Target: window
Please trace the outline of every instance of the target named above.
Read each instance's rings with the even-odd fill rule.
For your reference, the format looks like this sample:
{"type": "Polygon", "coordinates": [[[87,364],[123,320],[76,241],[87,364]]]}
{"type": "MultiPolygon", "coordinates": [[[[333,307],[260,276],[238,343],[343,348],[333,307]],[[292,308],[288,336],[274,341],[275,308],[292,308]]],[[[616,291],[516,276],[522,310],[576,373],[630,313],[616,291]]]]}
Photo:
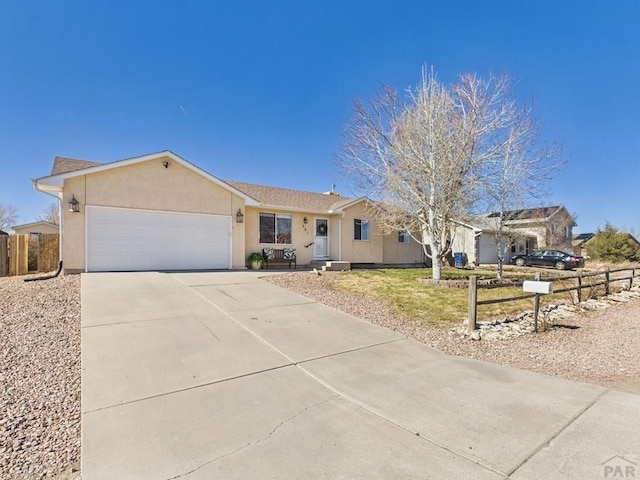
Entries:
{"type": "Polygon", "coordinates": [[[407,230],[403,230],[398,232],[398,242],[401,243],[410,243],[410,236],[408,231],[407,230]]]}
{"type": "Polygon", "coordinates": [[[290,215],[285,215],[269,213],[259,213],[259,239],[260,243],[283,244],[292,244],[292,219],[290,215]]]}
{"type": "Polygon", "coordinates": [[[369,222],[366,220],[354,219],[354,240],[369,240],[369,222]]]}
{"type": "Polygon", "coordinates": [[[567,239],[571,238],[571,228],[569,225],[565,225],[564,228],[564,235],[565,239],[567,239]]]}
{"type": "Polygon", "coordinates": [[[553,224],[552,227],[552,233],[556,233],[558,229],[558,224],[553,224]]]}

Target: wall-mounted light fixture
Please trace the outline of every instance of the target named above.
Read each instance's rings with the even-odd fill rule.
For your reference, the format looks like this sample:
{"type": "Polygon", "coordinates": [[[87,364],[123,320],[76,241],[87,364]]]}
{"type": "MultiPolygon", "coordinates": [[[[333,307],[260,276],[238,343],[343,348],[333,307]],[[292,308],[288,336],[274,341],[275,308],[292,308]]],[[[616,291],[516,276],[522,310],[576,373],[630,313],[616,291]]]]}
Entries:
{"type": "Polygon", "coordinates": [[[306,216],[303,218],[303,222],[305,225],[308,224],[308,218],[306,216]]]}
{"type": "Polygon", "coordinates": [[[243,223],[244,216],[240,208],[239,208],[236,214],[236,222],[239,223],[243,223]]]}
{"type": "Polygon", "coordinates": [[[75,196],[72,193],[72,198],[70,202],[69,203],[69,211],[72,212],[79,212],[79,202],[76,198],[75,200],[75,196]]]}
{"type": "Polygon", "coordinates": [[[166,168],[168,168],[169,164],[169,161],[166,160],[162,162],[162,165],[166,168]]]}

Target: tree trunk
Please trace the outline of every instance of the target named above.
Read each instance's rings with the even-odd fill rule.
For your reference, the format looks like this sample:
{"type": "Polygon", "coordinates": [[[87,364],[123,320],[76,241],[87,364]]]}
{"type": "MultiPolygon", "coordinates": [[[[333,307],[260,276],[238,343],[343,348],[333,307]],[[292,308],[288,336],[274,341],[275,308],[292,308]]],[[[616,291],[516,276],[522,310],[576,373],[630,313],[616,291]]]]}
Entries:
{"type": "Polygon", "coordinates": [[[443,264],[441,252],[435,252],[432,245],[432,278],[435,280],[440,280],[441,278],[442,268],[443,264]]]}
{"type": "Polygon", "coordinates": [[[500,281],[502,280],[503,276],[503,270],[504,262],[503,258],[499,256],[498,258],[497,269],[497,280],[500,281]]]}

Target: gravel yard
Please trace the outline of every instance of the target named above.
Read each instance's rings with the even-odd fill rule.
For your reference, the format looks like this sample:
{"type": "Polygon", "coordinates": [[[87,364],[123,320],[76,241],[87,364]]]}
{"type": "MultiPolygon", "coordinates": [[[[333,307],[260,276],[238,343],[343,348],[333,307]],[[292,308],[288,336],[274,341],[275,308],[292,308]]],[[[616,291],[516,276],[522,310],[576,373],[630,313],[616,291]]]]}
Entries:
{"type": "MultiPolygon", "coordinates": [[[[24,283],[22,278],[0,278],[0,479],[51,478],[68,480],[80,478],[80,400],[80,275],[68,275],[45,281],[24,283]]],[[[400,333],[453,355],[461,355],[640,394],[640,297],[601,310],[582,311],[546,332],[536,335],[531,334],[506,340],[472,340],[455,332],[452,326],[435,327],[403,319],[386,302],[331,290],[330,283],[340,272],[325,272],[320,276],[307,272],[266,275],[265,280],[400,333]]]]}
{"type": "Polygon", "coordinates": [[[22,277],[0,278],[0,479],[52,478],[63,479],[79,478],[81,401],[80,392],[80,275],[68,275],[49,280],[25,283],[22,277]]]}

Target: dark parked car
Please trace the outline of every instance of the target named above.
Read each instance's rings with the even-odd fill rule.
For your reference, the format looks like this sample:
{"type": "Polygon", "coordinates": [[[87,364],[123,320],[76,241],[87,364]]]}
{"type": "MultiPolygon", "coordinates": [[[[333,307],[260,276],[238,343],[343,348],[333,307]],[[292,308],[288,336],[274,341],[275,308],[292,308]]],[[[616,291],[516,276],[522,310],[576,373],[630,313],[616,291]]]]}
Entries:
{"type": "Polygon", "coordinates": [[[553,267],[560,270],[571,269],[584,266],[584,257],[558,250],[538,250],[525,255],[519,255],[515,256],[511,259],[511,263],[520,266],[536,266],[553,267]]]}

